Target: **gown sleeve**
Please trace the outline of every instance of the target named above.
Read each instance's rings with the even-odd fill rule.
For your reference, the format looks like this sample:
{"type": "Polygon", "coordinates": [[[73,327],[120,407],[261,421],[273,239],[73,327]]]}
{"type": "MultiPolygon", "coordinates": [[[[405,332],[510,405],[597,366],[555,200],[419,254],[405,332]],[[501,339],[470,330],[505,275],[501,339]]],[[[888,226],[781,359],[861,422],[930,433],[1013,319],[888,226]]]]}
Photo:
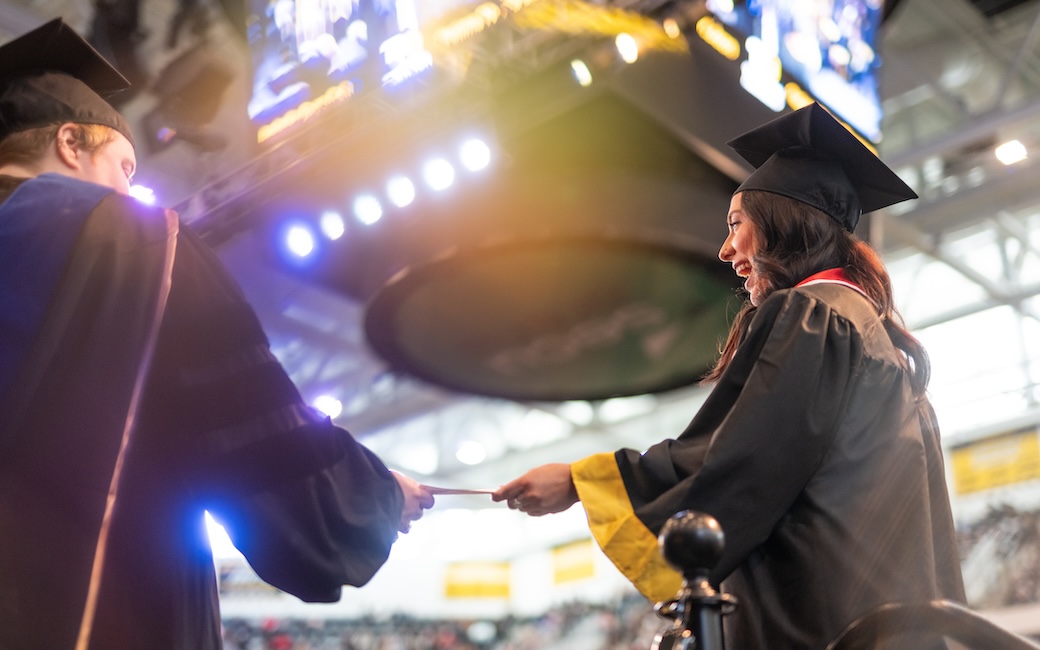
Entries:
{"type": "Polygon", "coordinates": [[[167,316],[163,324],[149,391],[149,436],[141,438],[141,458],[162,459],[149,463],[165,482],[180,484],[187,499],[212,513],[260,577],[271,584],[306,601],[332,602],[339,599],[342,585],[364,585],[384,562],[396,537],[404,498],[395,477],[374,454],[323,415],[306,405],[280,363],[272,354],[265,334],[241,291],[213,253],[194,235],[183,227],[167,316]]]}
{"type": "Polygon", "coordinates": [[[795,500],[823,458],[836,433],[848,399],[851,380],[862,353],[861,339],[850,323],[814,297],[795,289],[773,293],[759,308],[729,367],[687,429],[676,440],[665,440],[641,454],[628,449],[593,456],[572,465],[572,475],[595,538],[611,561],[652,601],[673,598],[682,578],[659,556],[657,536],[664,523],[676,513],[685,509],[708,513],[718,520],[725,534],[725,552],[709,578],[717,586],[757,546],[764,542],[795,500]]]}

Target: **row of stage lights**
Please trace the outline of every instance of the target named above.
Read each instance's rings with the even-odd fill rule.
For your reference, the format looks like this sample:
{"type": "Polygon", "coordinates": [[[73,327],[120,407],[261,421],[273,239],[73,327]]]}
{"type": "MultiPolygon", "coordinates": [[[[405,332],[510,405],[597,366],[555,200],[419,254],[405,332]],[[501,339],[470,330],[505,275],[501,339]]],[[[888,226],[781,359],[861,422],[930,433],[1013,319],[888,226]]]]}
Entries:
{"type": "MultiPolygon", "coordinates": [[[[356,221],[366,226],[372,226],[381,220],[390,208],[402,209],[412,205],[419,196],[420,186],[434,193],[446,191],[454,185],[459,174],[458,167],[464,173],[476,174],[484,170],[491,165],[492,149],[484,139],[477,137],[469,137],[459,142],[455,157],[436,156],[429,159],[422,165],[416,180],[406,174],[394,174],[387,179],[381,192],[365,191],[356,194],[350,202],[350,209],[356,221]]],[[[347,231],[347,221],[339,209],[328,209],[322,213],[315,228],[310,222],[298,221],[286,225],[284,232],[284,242],[288,252],[300,260],[307,260],[319,247],[319,235],[330,241],[339,240],[347,231]]]]}
{"type": "MultiPolygon", "coordinates": [[[[397,174],[387,179],[382,193],[367,191],[356,195],[352,200],[351,209],[356,220],[368,227],[383,219],[389,205],[400,209],[410,206],[417,198],[417,185],[410,176],[397,174]]],[[[472,137],[462,141],[458,147],[456,161],[466,172],[474,173],[482,171],[490,165],[492,153],[490,146],[482,138],[472,137]]],[[[433,192],[441,192],[451,187],[457,178],[456,167],[447,157],[433,157],[423,165],[420,175],[425,186],[433,192]]],[[[301,260],[309,258],[318,248],[318,236],[311,224],[295,223],[285,229],[285,245],[290,254],[301,260]]],[[[346,233],[346,222],[340,210],[331,209],[324,211],[319,220],[319,229],[327,240],[335,241],[346,233]]],[[[619,58],[629,65],[639,59],[639,45],[631,35],[622,32],[614,39],[619,58]]],[[[593,73],[582,59],[573,59],[570,64],[571,72],[576,82],[584,88],[593,84],[593,73]]],[[[675,25],[665,25],[669,35],[675,37],[668,28],[675,25]]]]}

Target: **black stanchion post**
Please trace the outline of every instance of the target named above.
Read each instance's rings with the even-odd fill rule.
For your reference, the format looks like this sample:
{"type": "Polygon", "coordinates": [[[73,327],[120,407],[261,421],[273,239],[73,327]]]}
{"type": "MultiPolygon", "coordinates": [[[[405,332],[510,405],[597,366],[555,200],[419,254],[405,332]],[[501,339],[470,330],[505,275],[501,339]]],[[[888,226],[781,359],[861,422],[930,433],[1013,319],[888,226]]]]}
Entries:
{"type": "Polygon", "coordinates": [[[718,522],[711,515],[690,511],[680,511],[665,523],[659,536],[659,544],[665,559],[683,575],[683,583],[675,599],[658,603],[655,608],[657,615],[674,620],[674,627],[657,635],[650,650],[725,650],[721,618],[736,606],[736,598],[720,593],[709,584],[708,575],[720,558],[724,547],[724,534],[718,522]]]}

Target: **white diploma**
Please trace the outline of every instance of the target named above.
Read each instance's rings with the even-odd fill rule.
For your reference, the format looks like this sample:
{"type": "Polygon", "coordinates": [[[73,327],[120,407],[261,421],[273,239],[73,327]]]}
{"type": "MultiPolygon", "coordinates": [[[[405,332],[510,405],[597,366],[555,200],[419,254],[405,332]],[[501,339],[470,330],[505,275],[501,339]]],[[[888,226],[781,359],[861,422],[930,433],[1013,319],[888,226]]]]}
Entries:
{"type": "Polygon", "coordinates": [[[497,490],[493,488],[489,489],[467,489],[453,488],[425,485],[420,486],[434,495],[489,495],[497,490]]]}

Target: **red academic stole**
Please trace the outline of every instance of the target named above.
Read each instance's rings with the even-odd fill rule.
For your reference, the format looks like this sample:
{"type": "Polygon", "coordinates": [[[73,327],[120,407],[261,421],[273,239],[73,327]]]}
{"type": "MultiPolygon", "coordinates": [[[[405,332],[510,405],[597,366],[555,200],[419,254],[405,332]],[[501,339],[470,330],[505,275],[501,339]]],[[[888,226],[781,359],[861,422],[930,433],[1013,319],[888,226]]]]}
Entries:
{"type": "Polygon", "coordinates": [[[869,298],[864,290],[859,286],[848,279],[843,269],[839,268],[831,268],[811,275],[804,279],[796,285],[797,287],[806,286],[823,283],[831,283],[844,285],[858,292],[862,295],[869,298]]]}

